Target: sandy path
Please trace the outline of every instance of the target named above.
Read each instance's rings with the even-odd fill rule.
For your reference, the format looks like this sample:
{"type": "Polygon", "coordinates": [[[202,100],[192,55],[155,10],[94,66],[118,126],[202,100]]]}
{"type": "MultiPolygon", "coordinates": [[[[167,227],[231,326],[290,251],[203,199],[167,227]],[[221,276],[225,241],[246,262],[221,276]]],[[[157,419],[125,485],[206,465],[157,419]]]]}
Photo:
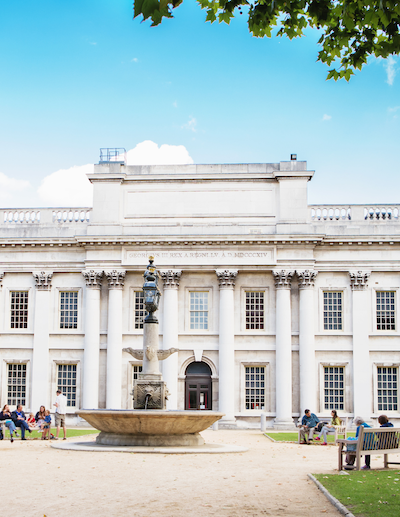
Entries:
{"type": "MultiPolygon", "coordinates": [[[[243,453],[199,455],[174,455],[80,452],[56,450],[49,447],[49,442],[16,440],[12,445],[7,439],[0,442],[0,471],[5,491],[5,499],[11,501],[18,517],[110,516],[163,517],[210,516],[241,517],[254,516],[298,516],[323,514],[331,517],[340,515],[307,477],[308,472],[332,472],[337,466],[337,447],[327,447],[272,443],[258,431],[207,431],[202,433],[207,443],[227,443],[247,446],[250,451],[243,453]],[[26,473],[16,466],[26,465],[26,473]]],[[[71,441],[84,441],[80,438],[71,441]]]]}

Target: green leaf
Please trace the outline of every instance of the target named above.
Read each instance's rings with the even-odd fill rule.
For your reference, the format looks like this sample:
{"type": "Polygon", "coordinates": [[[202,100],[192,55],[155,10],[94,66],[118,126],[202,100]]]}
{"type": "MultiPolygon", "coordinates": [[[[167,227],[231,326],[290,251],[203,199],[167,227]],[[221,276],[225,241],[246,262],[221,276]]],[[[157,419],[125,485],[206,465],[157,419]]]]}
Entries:
{"type": "Polygon", "coordinates": [[[144,0],[143,2],[142,11],[144,19],[146,19],[150,17],[152,17],[154,12],[159,10],[159,4],[158,0],[144,0]]]}

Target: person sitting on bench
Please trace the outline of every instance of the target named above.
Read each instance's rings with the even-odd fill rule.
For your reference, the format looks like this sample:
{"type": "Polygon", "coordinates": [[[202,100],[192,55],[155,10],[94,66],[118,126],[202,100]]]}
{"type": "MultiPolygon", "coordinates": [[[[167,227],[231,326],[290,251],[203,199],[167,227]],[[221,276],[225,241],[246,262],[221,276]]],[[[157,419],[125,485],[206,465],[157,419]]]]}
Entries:
{"type": "Polygon", "coordinates": [[[327,445],[327,434],[335,433],[335,427],[333,426],[337,426],[341,425],[341,421],[339,417],[337,415],[337,411],[332,409],[331,414],[332,418],[331,419],[331,423],[323,426],[319,434],[315,439],[319,441],[320,440],[322,435],[323,435],[324,440],[322,444],[323,445],[327,445]]]}
{"type": "Polygon", "coordinates": [[[300,429],[300,442],[302,439],[304,443],[307,444],[312,440],[313,436],[314,429],[319,421],[318,417],[314,414],[308,409],[306,409],[305,414],[302,419],[301,425],[299,425],[300,429]],[[306,433],[308,433],[308,441],[306,438],[306,433]]]}

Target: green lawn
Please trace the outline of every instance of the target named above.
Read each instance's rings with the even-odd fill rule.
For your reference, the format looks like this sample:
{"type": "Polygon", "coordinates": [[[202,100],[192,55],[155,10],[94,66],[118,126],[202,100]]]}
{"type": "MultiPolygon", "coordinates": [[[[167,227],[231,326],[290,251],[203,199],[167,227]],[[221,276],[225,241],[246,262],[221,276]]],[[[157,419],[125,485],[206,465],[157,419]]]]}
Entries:
{"type": "MultiPolygon", "coordinates": [[[[76,428],[68,429],[67,427],[67,438],[86,435],[91,434],[97,434],[100,432],[95,429],[74,429],[76,428]]],[[[37,431],[32,431],[32,433],[26,432],[26,439],[41,439],[42,434],[37,431]]],[[[63,432],[61,428],[59,437],[63,438],[63,432]]],[[[52,427],[51,431],[55,436],[55,429],[56,428],[52,427]]],[[[7,429],[6,434],[6,439],[9,439],[9,433],[7,429]]],[[[21,433],[18,427],[17,430],[19,437],[21,437],[21,433]]],[[[16,438],[19,439],[21,438],[16,438]]]]}
{"type": "Polygon", "coordinates": [[[313,474],[328,491],[344,505],[355,515],[359,515],[365,517],[375,517],[379,515],[386,517],[398,517],[400,514],[400,471],[396,469],[381,471],[353,471],[348,475],[335,475],[313,474]]]}
{"type": "MultiPolygon", "coordinates": [[[[276,441],[289,442],[296,442],[297,444],[298,436],[298,432],[276,432],[270,431],[264,434],[276,441]]],[[[334,443],[334,435],[333,434],[327,436],[328,442],[334,443]]],[[[350,436],[354,437],[355,435],[354,431],[353,433],[348,433],[349,438],[350,436]]],[[[315,444],[319,444],[322,442],[314,441],[315,444]]]]}

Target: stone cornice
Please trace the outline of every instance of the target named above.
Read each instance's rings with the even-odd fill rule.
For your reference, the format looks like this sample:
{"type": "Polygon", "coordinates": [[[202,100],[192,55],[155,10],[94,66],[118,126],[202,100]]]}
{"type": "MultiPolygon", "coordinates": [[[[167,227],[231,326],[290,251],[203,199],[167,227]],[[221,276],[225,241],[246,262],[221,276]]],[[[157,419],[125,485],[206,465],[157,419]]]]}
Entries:
{"type": "Polygon", "coordinates": [[[35,280],[36,284],[36,288],[39,290],[50,290],[51,286],[51,281],[53,274],[54,273],[44,272],[43,271],[39,273],[33,273],[33,276],[35,280]]]}
{"type": "Polygon", "coordinates": [[[88,270],[90,271],[83,271],[82,274],[84,276],[86,284],[86,287],[96,289],[100,289],[103,276],[104,276],[104,272],[102,271],[88,270]]]}
{"type": "Polygon", "coordinates": [[[235,282],[237,274],[238,274],[238,270],[224,269],[225,270],[220,269],[215,271],[219,282],[219,285],[220,289],[223,288],[231,288],[235,286],[235,282]]]}
{"type": "Polygon", "coordinates": [[[368,279],[371,273],[363,271],[358,271],[356,272],[349,272],[350,278],[350,282],[352,290],[364,290],[367,288],[368,284],[368,279]]]}
{"type": "Polygon", "coordinates": [[[272,272],[274,277],[276,290],[277,289],[289,289],[291,288],[291,284],[292,278],[295,272],[292,270],[273,270],[272,272]]]}
{"type": "Polygon", "coordinates": [[[300,271],[296,270],[296,274],[298,278],[299,282],[299,289],[313,288],[315,283],[315,279],[318,273],[317,271],[308,270],[300,271]]]}
{"type": "Polygon", "coordinates": [[[181,270],[174,270],[170,269],[168,270],[160,270],[160,274],[163,281],[163,285],[164,289],[169,288],[177,288],[179,287],[179,283],[182,272],[181,270]]]}
{"type": "Polygon", "coordinates": [[[121,270],[111,270],[113,271],[104,272],[108,282],[108,285],[109,289],[119,289],[123,288],[124,284],[125,276],[126,272],[121,270]]]}

